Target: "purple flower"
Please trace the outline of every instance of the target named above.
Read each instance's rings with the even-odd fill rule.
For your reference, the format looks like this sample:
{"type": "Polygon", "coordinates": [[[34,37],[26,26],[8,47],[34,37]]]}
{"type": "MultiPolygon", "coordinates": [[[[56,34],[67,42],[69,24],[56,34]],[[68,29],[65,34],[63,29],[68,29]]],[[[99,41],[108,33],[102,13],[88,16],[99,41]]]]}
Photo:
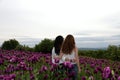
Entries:
{"type": "Polygon", "coordinates": [[[109,79],[111,80],[115,80],[113,76],[112,78],[109,79]]]}
{"type": "Polygon", "coordinates": [[[71,71],[71,72],[67,74],[70,78],[71,77],[75,76],[75,71],[71,71]]]}
{"type": "Polygon", "coordinates": [[[40,70],[40,72],[43,72],[48,70],[49,69],[45,66],[43,64],[40,70]]]}
{"type": "Polygon", "coordinates": [[[81,80],[86,80],[86,77],[84,76],[82,76],[81,80]]]}
{"type": "Polygon", "coordinates": [[[59,72],[58,74],[56,71],[55,76],[59,76],[59,72]]]}
{"type": "Polygon", "coordinates": [[[15,79],[16,75],[14,74],[10,74],[10,77],[13,79],[15,79]]]}
{"type": "Polygon", "coordinates": [[[10,64],[6,67],[5,72],[5,73],[9,73],[14,71],[15,69],[14,65],[10,64]]]}
{"type": "Polygon", "coordinates": [[[120,80],[120,76],[119,75],[118,80],[120,80]]]}
{"type": "Polygon", "coordinates": [[[73,67],[73,63],[72,65],[70,61],[65,61],[63,64],[64,66],[70,69],[73,67]]]}
{"type": "Polygon", "coordinates": [[[103,72],[101,67],[96,67],[96,69],[102,73],[103,72]]]}
{"type": "Polygon", "coordinates": [[[52,65],[50,68],[50,71],[54,71],[54,67],[52,65]]]}
{"type": "Polygon", "coordinates": [[[97,67],[96,69],[95,67],[94,74],[98,73],[97,67]]]}
{"type": "Polygon", "coordinates": [[[20,62],[21,65],[25,65],[25,62],[20,62]]]}
{"type": "Polygon", "coordinates": [[[96,65],[92,63],[90,66],[92,68],[96,67],[94,66],[96,65]]]}
{"type": "Polygon", "coordinates": [[[92,73],[88,70],[85,70],[86,74],[89,75],[92,73]]]}
{"type": "Polygon", "coordinates": [[[52,66],[54,69],[58,67],[58,64],[52,64],[52,66]]]}
{"type": "Polygon", "coordinates": [[[0,58],[0,65],[4,63],[4,60],[0,58]]]}
{"type": "Polygon", "coordinates": [[[32,67],[28,67],[26,68],[28,71],[32,71],[34,69],[32,67]]]}
{"type": "Polygon", "coordinates": [[[12,74],[8,75],[0,75],[0,80],[14,80],[16,76],[15,74],[12,74]]]}
{"type": "Polygon", "coordinates": [[[47,73],[44,77],[44,80],[47,80],[48,76],[48,75],[47,73]]]}
{"type": "Polygon", "coordinates": [[[90,75],[89,80],[94,80],[94,78],[95,77],[91,76],[90,75]]]}
{"type": "Polygon", "coordinates": [[[71,80],[68,78],[64,78],[64,80],[71,80]]]}
{"type": "Polygon", "coordinates": [[[4,75],[0,75],[0,80],[2,80],[4,77],[4,75]]]}
{"type": "Polygon", "coordinates": [[[18,65],[17,63],[16,70],[29,70],[27,68],[27,64],[25,62],[21,61],[18,65]]]}
{"type": "Polygon", "coordinates": [[[12,58],[8,61],[12,62],[16,62],[17,57],[16,56],[12,56],[12,58]]]}
{"type": "Polygon", "coordinates": [[[55,62],[55,63],[59,63],[59,58],[54,58],[55,62]]]}
{"type": "Polygon", "coordinates": [[[3,80],[13,80],[8,76],[4,76],[3,80]]]}
{"type": "Polygon", "coordinates": [[[110,67],[105,67],[103,73],[103,78],[105,78],[105,79],[109,77],[111,72],[110,67]]]}
{"type": "Polygon", "coordinates": [[[30,76],[30,80],[34,80],[35,78],[33,74],[31,72],[30,76]]]}

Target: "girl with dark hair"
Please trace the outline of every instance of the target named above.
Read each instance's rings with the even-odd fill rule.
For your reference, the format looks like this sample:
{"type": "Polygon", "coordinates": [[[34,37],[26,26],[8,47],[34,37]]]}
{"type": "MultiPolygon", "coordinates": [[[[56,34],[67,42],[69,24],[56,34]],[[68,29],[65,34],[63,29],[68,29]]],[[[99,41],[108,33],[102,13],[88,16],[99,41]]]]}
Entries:
{"type": "Polygon", "coordinates": [[[55,57],[59,56],[62,44],[64,40],[64,38],[60,35],[58,36],[57,36],[54,42],[54,45],[52,51],[52,63],[54,64],[58,63],[56,64],[61,63],[61,59],[60,61],[56,61],[55,58],[55,57]]]}

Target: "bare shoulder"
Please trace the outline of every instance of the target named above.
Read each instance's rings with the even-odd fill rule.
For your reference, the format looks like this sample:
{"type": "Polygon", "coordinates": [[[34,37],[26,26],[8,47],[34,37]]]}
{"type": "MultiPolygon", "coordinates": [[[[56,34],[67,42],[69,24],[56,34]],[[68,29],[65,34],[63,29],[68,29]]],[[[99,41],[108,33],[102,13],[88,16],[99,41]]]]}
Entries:
{"type": "Polygon", "coordinates": [[[78,51],[78,49],[75,45],[75,50],[78,51]]]}
{"type": "Polygon", "coordinates": [[[78,52],[78,48],[75,46],[74,51],[77,52],[78,52]]]}

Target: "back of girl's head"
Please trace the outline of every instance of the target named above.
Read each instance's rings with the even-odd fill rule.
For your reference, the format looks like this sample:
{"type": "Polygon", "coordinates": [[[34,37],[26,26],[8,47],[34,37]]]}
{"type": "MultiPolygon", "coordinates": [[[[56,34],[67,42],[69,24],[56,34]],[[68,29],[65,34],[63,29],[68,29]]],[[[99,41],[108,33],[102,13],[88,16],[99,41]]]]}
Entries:
{"type": "Polygon", "coordinates": [[[55,52],[58,56],[59,55],[62,43],[63,43],[64,38],[60,35],[58,36],[57,36],[54,42],[55,52]]]}
{"type": "Polygon", "coordinates": [[[70,54],[73,50],[75,47],[75,41],[73,36],[69,34],[69,36],[68,34],[64,41],[62,47],[62,52],[65,54],[70,54]]]}

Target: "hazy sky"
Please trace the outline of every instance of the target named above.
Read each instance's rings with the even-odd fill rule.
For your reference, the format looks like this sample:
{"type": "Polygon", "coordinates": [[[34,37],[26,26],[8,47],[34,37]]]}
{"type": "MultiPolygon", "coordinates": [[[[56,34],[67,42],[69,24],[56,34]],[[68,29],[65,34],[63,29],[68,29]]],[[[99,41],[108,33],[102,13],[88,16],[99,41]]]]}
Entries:
{"type": "Polygon", "coordinates": [[[105,47],[109,45],[110,44],[120,44],[120,0],[0,0],[0,45],[2,44],[4,40],[15,38],[20,42],[23,44],[32,45],[38,43],[41,39],[46,38],[53,38],[53,39],[58,35],[63,35],[64,37],[68,34],[73,34],[75,37],[76,42],[78,47],[105,47]]]}

